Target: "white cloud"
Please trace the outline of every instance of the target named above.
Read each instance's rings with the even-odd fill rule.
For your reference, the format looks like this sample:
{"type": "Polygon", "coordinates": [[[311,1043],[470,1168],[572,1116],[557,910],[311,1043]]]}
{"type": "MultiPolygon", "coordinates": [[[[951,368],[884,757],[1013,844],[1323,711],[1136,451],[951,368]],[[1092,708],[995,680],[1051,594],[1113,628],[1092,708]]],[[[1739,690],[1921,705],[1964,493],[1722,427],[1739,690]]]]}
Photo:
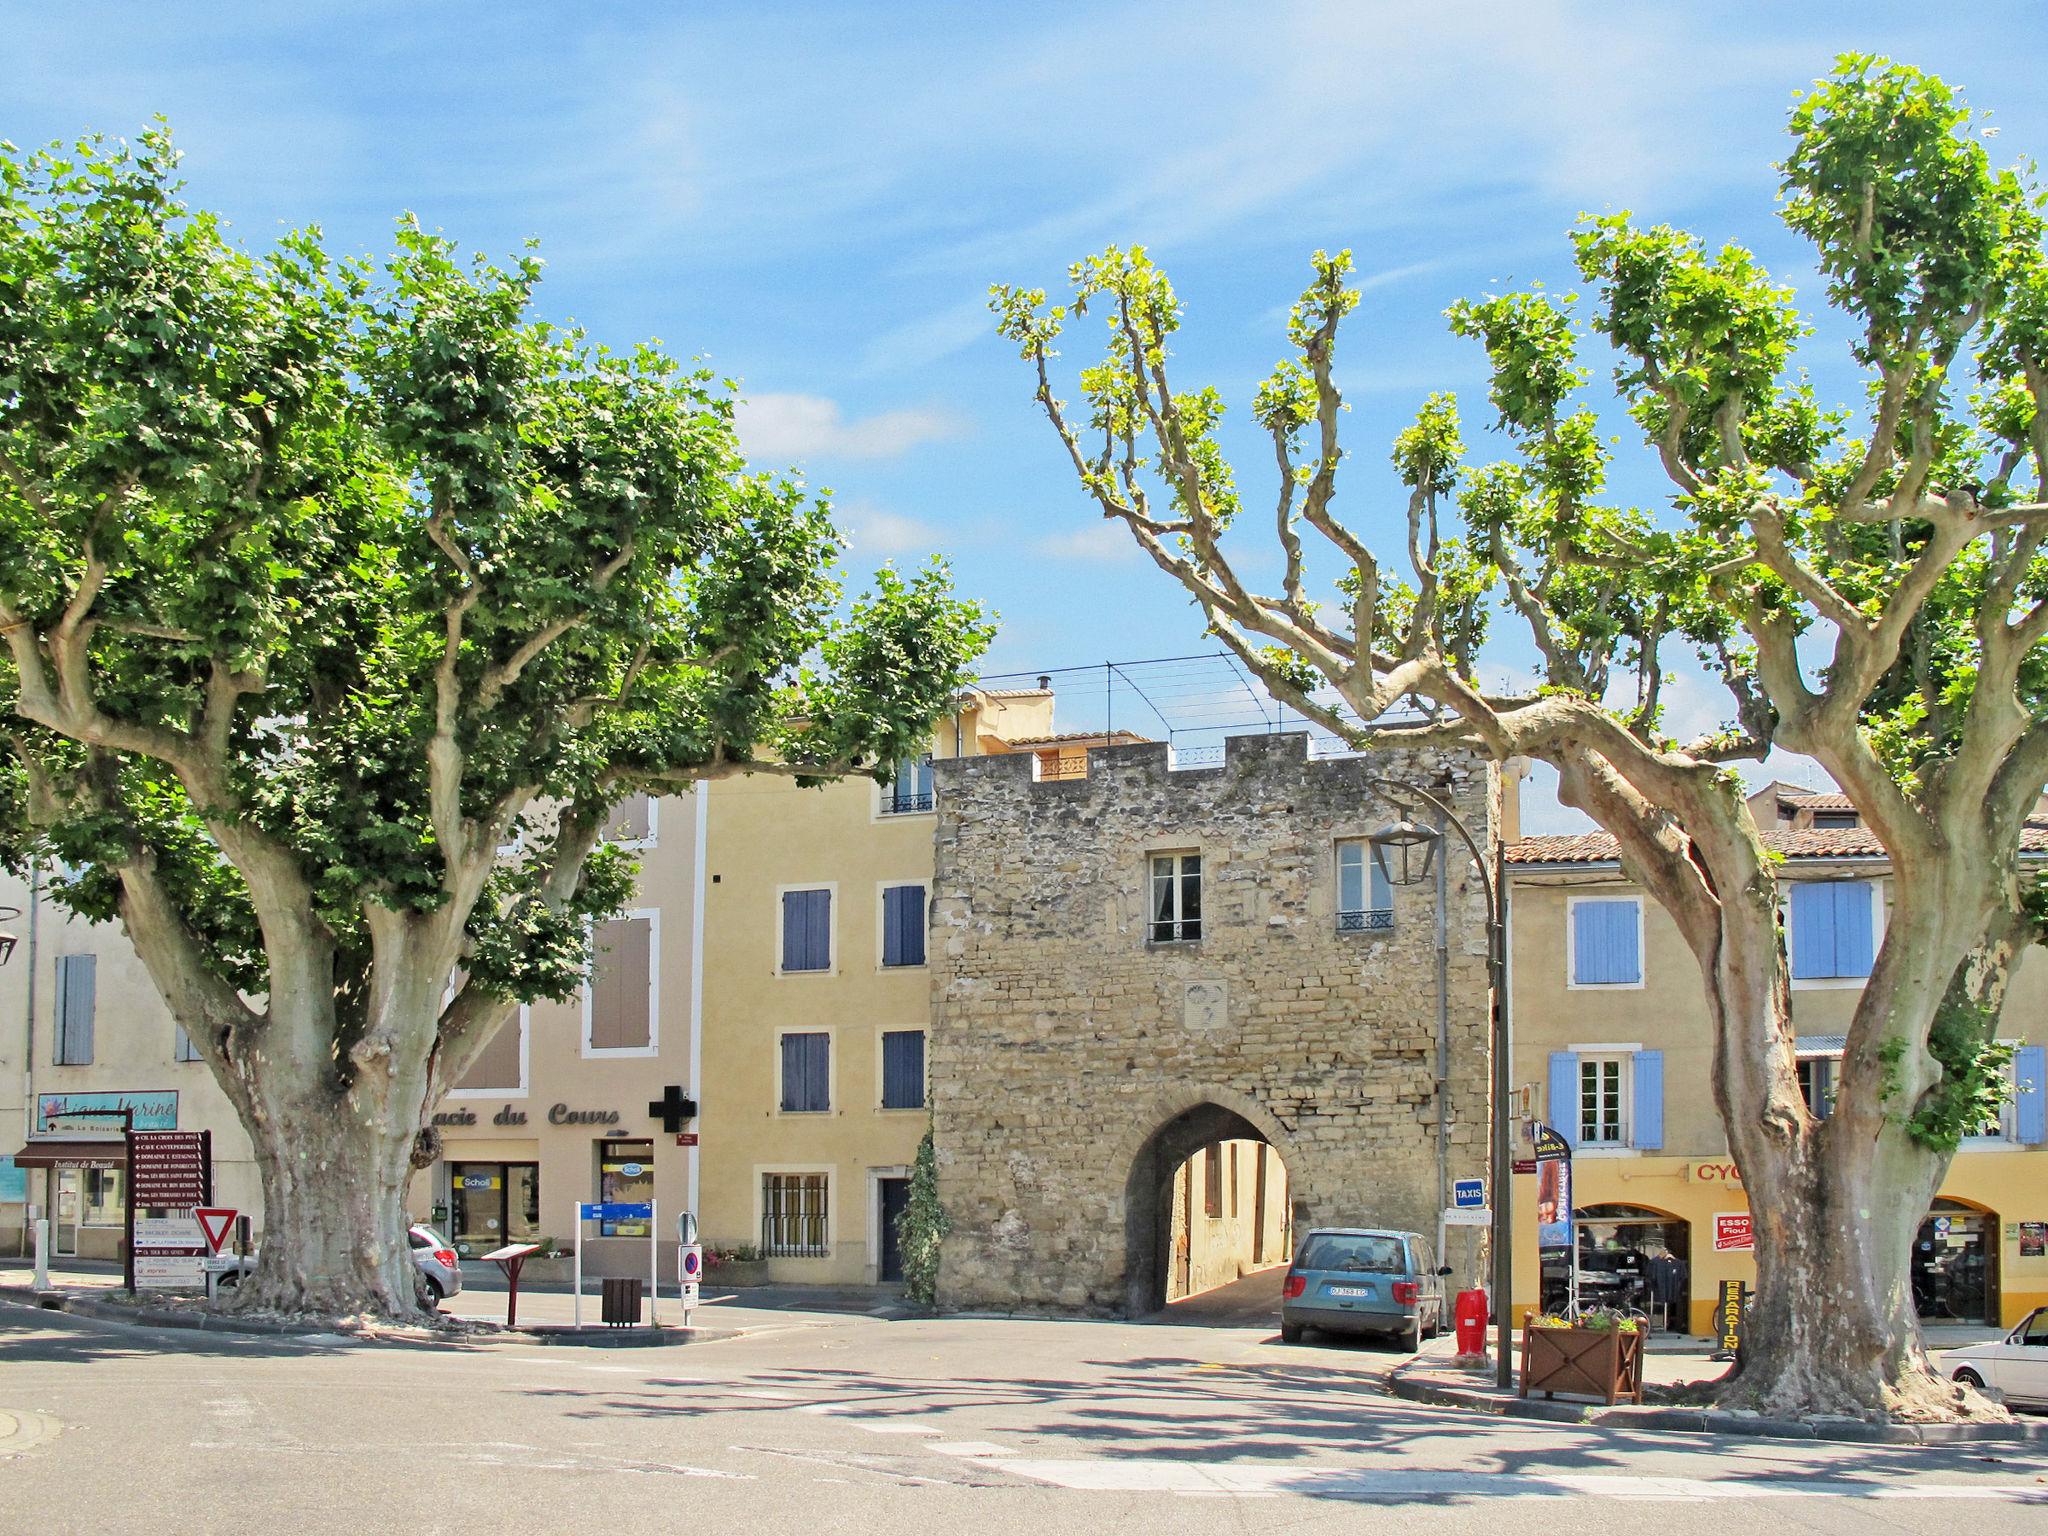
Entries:
{"type": "Polygon", "coordinates": [[[1043,537],[1034,546],[1039,553],[1055,559],[1100,562],[1132,560],[1139,557],[1140,551],[1132,535],[1120,521],[1106,519],[1082,528],[1043,537]]]}
{"type": "Polygon", "coordinates": [[[855,499],[840,504],[838,519],[855,551],[867,556],[918,555],[933,551],[949,542],[944,530],[922,519],[898,513],[863,499],[855,499]]]}
{"type": "Polygon", "coordinates": [[[964,435],[967,423],[954,412],[937,407],[902,408],[852,420],[846,420],[838,403],[826,397],[797,393],[763,393],[745,399],[736,407],[740,440],[750,458],[772,464],[820,458],[884,459],[898,457],[923,443],[964,435]]]}

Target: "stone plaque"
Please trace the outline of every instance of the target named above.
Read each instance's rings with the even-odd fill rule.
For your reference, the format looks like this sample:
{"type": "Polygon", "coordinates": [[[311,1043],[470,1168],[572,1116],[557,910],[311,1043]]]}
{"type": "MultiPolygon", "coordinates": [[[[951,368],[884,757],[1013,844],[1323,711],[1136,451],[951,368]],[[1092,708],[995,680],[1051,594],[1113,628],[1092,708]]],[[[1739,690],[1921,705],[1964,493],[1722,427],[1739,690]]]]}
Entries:
{"type": "Polygon", "coordinates": [[[1183,1026],[1190,1031],[1206,1031],[1224,1028],[1228,1017],[1226,984],[1221,981],[1197,981],[1187,983],[1184,991],[1183,1026]]]}

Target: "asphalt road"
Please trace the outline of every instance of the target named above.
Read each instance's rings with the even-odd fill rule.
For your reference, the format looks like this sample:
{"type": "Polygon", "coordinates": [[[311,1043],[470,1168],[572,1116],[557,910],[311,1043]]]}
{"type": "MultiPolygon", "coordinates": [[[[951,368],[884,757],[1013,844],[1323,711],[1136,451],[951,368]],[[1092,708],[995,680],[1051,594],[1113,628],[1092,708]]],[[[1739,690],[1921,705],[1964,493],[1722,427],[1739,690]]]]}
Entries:
{"type": "Polygon", "coordinates": [[[855,1314],[730,1312],[724,1320],[751,1331],[720,1341],[638,1351],[501,1343],[417,1349],[328,1339],[273,1341],[125,1327],[0,1304],[0,1533],[401,1531],[406,1533],[554,1531],[1036,1532],[1461,1531],[1586,1536],[1728,1536],[1732,1532],[2037,1533],[2048,1510],[2048,1458],[1994,1446],[1972,1451],[1832,1446],[1631,1434],[1485,1420],[1390,1400],[1381,1385],[1398,1355],[1370,1346],[1281,1346],[1266,1328],[993,1320],[892,1321],[855,1314]]]}

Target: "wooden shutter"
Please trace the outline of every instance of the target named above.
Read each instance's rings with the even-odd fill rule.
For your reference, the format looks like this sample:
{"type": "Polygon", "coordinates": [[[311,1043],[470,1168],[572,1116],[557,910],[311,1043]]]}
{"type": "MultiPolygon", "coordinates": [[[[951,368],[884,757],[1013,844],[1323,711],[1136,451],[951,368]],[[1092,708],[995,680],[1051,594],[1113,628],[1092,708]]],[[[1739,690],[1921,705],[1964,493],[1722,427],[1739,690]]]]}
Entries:
{"type": "Polygon", "coordinates": [[[889,1109],[911,1109],[923,1107],[925,1102],[925,1033],[919,1030],[885,1032],[882,1037],[883,1053],[883,1107],[889,1109]]]}
{"type": "Polygon", "coordinates": [[[821,971],[830,969],[830,891],[821,889],[784,892],[783,899],[782,968],[785,972],[821,971]]]}
{"type": "Polygon", "coordinates": [[[925,942],[925,889],[922,885],[887,887],[884,892],[884,951],[883,962],[885,966],[921,966],[926,963],[925,942]]]}
{"type": "Polygon", "coordinates": [[[613,808],[608,834],[611,839],[624,842],[646,841],[650,834],[652,822],[650,797],[644,793],[630,796],[613,808]]]}
{"type": "Polygon", "coordinates": [[[458,1086],[463,1090],[478,1091],[498,1090],[515,1091],[523,1088],[521,1069],[522,1044],[526,1023],[526,1010],[521,1006],[503,1023],[473,1061],[469,1070],[458,1086]]]}
{"type": "Polygon", "coordinates": [[[782,1084],[781,1107],[784,1112],[820,1112],[829,1110],[829,1035],[821,1032],[786,1033],[782,1037],[782,1084]]]}
{"type": "Polygon", "coordinates": [[[1570,1052],[1552,1052],[1549,1059],[1547,1112],[1550,1126],[1569,1144],[1576,1146],[1579,1140],[1581,1111],[1578,1061],[1577,1054],[1570,1052]]]}
{"type": "Polygon", "coordinates": [[[646,1049],[651,1043],[652,921],[646,918],[627,918],[596,925],[593,943],[598,952],[591,982],[590,1047],[595,1050],[646,1049]]]}
{"type": "Polygon", "coordinates": [[[96,956],[90,954],[62,955],[57,962],[57,1029],[55,1065],[90,1065],[94,1056],[94,1023],[96,1003],[96,956]]]}

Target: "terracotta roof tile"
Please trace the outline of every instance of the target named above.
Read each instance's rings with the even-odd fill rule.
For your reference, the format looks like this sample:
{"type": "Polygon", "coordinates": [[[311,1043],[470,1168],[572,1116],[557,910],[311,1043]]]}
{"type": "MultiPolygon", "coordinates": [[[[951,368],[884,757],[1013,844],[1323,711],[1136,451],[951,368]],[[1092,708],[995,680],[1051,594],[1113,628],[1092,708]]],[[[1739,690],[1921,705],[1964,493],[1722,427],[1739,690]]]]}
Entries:
{"type": "MultiPolygon", "coordinates": [[[[1529,837],[1504,845],[1504,860],[1510,865],[1575,864],[1613,863],[1618,861],[1618,842],[1605,831],[1579,834],[1529,837]]],[[[1884,847],[1871,832],[1858,828],[1802,830],[1765,830],[1761,836],[1766,847],[1790,858],[1823,858],[1886,857],[1884,847]]],[[[2020,848],[2027,853],[2048,853],[2048,820],[2031,817],[2021,833],[2020,848]]]]}

